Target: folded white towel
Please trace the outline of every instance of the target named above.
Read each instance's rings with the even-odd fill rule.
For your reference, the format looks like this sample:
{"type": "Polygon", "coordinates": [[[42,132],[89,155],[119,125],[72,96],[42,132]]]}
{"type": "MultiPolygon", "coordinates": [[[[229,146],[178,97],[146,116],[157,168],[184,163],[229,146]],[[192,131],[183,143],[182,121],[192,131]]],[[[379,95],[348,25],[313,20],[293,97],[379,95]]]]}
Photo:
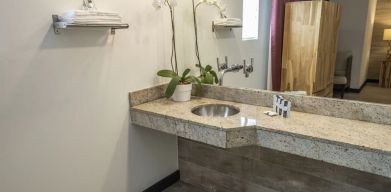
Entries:
{"type": "Polygon", "coordinates": [[[68,24],[85,25],[119,25],[124,23],[115,22],[105,21],[95,21],[93,22],[63,22],[66,23],[68,26],[68,24]]]}
{"type": "Polygon", "coordinates": [[[123,24],[122,22],[114,21],[63,21],[64,23],[71,24],[123,24]]]}
{"type": "Polygon", "coordinates": [[[112,12],[95,11],[83,10],[71,10],[66,12],[61,16],[71,18],[76,17],[93,16],[103,16],[116,17],[120,17],[118,13],[112,12]]]}
{"type": "Polygon", "coordinates": [[[112,24],[118,24],[122,23],[122,17],[117,13],[105,12],[97,11],[77,10],[72,10],[74,11],[69,11],[64,13],[60,18],[60,21],[72,24],[107,24],[105,23],[112,24]]]}
{"type": "Polygon", "coordinates": [[[73,18],[75,19],[69,18],[71,19],[65,18],[61,18],[61,21],[66,22],[88,22],[101,21],[105,21],[120,22],[123,20],[119,18],[94,18],[90,17],[92,18],[73,18]]]}
{"type": "Polygon", "coordinates": [[[242,25],[242,23],[241,19],[237,18],[224,18],[220,19],[216,19],[214,22],[215,25],[233,26],[238,26],[242,25]]]}

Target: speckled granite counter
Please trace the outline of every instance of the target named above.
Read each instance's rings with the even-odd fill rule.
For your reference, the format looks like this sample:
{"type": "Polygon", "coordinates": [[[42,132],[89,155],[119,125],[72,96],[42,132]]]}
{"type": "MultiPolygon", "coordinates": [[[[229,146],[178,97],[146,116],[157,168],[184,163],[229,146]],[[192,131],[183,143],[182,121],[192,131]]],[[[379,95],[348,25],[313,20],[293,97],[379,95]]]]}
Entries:
{"type": "Polygon", "coordinates": [[[175,102],[165,99],[160,99],[131,107],[131,115],[132,123],[189,139],[219,147],[228,148],[252,145],[256,145],[319,160],[380,175],[391,178],[391,125],[385,125],[353,120],[297,112],[293,112],[290,118],[286,119],[279,117],[269,117],[263,114],[264,111],[270,110],[270,108],[204,98],[194,98],[189,102],[175,102]],[[202,117],[190,113],[193,107],[212,103],[218,103],[232,105],[241,109],[240,114],[226,118],[202,117]]]}

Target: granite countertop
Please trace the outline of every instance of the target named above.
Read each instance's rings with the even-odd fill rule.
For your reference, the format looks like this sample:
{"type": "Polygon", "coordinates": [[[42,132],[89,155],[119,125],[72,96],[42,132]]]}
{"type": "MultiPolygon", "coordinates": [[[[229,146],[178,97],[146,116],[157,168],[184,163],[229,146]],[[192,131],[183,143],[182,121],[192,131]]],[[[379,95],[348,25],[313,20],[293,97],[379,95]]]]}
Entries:
{"type": "Polygon", "coordinates": [[[131,107],[132,122],[136,124],[212,145],[225,148],[253,145],[257,145],[324,161],[384,176],[391,178],[391,125],[386,125],[319,115],[291,111],[291,118],[273,117],[266,116],[263,112],[272,110],[270,108],[205,98],[194,97],[190,102],[176,102],[166,99],[160,99],[131,107]],[[191,108],[205,104],[225,104],[234,106],[240,109],[240,113],[227,118],[211,117],[201,117],[191,113],[191,108]]]}

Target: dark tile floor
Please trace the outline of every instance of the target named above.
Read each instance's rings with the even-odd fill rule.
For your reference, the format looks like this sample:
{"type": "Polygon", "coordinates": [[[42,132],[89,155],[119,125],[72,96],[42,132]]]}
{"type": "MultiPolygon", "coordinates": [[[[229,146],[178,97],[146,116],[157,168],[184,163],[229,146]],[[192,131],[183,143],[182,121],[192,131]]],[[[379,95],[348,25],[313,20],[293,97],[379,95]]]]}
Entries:
{"type": "Polygon", "coordinates": [[[163,191],[164,192],[207,192],[205,191],[200,189],[193,186],[192,185],[181,182],[178,182],[176,183],[170,187],[163,191]]]}

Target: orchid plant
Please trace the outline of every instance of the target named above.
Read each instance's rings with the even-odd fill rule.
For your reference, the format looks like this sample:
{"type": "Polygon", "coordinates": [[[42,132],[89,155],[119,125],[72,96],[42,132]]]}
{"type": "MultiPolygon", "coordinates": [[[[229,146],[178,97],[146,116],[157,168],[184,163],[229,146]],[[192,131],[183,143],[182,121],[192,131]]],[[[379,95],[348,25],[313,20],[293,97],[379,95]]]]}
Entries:
{"type": "Polygon", "coordinates": [[[177,59],[176,45],[175,34],[175,11],[174,9],[177,4],[176,0],[153,0],[153,6],[157,9],[167,6],[170,10],[172,33],[172,40],[171,63],[171,70],[162,70],[158,71],[157,75],[162,77],[171,78],[171,79],[166,90],[165,95],[168,98],[173,95],[177,85],[184,84],[188,84],[195,83],[199,88],[201,84],[211,84],[218,83],[218,78],[216,73],[210,65],[202,66],[199,55],[198,42],[197,28],[196,19],[196,10],[201,4],[205,4],[217,7],[219,10],[221,18],[226,18],[225,12],[225,8],[216,0],[202,0],[197,3],[197,5],[194,5],[194,0],[192,0],[193,4],[193,9],[194,21],[196,40],[196,55],[199,63],[195,66],[200,69],[200,75],[201,76],[197,77],[190,75],[190,69],[186,69],[181,75],[179,75],[177,59]]]}
{"type": "Polygon", "coordinates": [[[219,1],[215,0],[200,0],[196,5],[194,0],[192,0],[193,10],[194,31],[195,33],[195,50],[198,63],[196,66],[200,71],[200,76],[201,82],[205,84],[209,84],[218,83],[219,81],[216,73],[210,65],[206,65],[205,67],[202,65],[199,50],[198,35],[197,18],[196,13],[197,15],[197,9],[200,5],[204,4],[218,8],[219,12],[221,18],[227,18],[226,14],[225,13],[226,9],[225,8],[219,1]]]}
{"type": "Polygon", "coordinates": [[[176,47],[175,32],[175,12],[174,8],[177,4],[175,0],[154,0],[153,2],[153,6],[157,9],[159,9],[166,5],[167,6],[169,7],[171,19],[172,35],[172,40],[171,63],[171,70],[161,70],[157,72],[157,75],[162,77],[171,78],[170,82],[169,83],[165,92],[165,97],[170,98],[174,93],[176,89],[177,85],[181,85],[195,83],[198,87],[201,85],[201,81],[196,77],[192,75],[190,75],[190,69],[186,69],[181,75],[179,75],[177,59],[176,47]]]}
{"type": "Polygon", "coordinates": [[[179,75],[171,70],[160,70],[157,74],[157,75],[162,77],[171,78],[170,82],[169,83],[165,92],[165,96],[166,98],[170,98],[174,93],[177,86],[178,85],[183,84],[181,85],[195,83],[197,86],[198,90],[200,90],[201,82],[198,78],[194,76],[189,74],[191,70],[190,69],[186,69],[182,74],[183,75],[179,75]]]}

